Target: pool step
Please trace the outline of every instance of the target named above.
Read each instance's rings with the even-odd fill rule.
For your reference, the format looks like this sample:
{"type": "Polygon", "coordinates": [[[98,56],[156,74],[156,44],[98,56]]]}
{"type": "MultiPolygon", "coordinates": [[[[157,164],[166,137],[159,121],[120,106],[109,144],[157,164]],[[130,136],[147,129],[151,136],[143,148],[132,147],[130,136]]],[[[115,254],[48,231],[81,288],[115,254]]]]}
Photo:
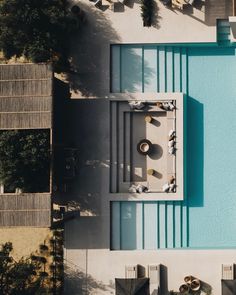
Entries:
{"type": "Polygon", "coordinates": [[[111,235],[112,239],[112,249],[121,250],[136,249],[163,249],[184,248],[188,247],[188,211],[186,206],[181,202],[170,201],[166,202],[112,202],[112,231],[111,235]]]}
{"type": "Polygon", "coordinates": [[[159,202],[159,216],[158,223],[160,235],[159,238],[159,248],[163,248],[161,249],[168,248],[168,249],[175,248],[182,248],[188,246],[187,239],[187,212],[186,207],[181,202],[177,202],[173,201],[174,202],[159,202]]]}
{"type": "Polygon", "coordinates": [[[186,93],[187,89],[187,52],[185,48],[183,48],[172,46],[160,46],[158,49],[158,56],[159,66],[157,80],[157,84],[159,85],[158,92],[182,92],[182,91],[186,93]]]}
{"type": "Polygon", "coordinates": [[[121,45],[113,45],[111,51],[111,92],[137,92],[139,89],[143,92],[187,92],[187,52],[186,48],[175,46],[161,46],[145,45],[135,46],[135,49],[128,45],[123,46],[121,45]],[[141,73],[142,74],[127,75],[127,72],[141,73]]]}
{"type": "Polygon", "coordinates": [[[217,22],[217,41],[219,45],[230,45],[231,42],[230,37],[230,25],[228,20],[226,19],[219,19],[217,22]]]}

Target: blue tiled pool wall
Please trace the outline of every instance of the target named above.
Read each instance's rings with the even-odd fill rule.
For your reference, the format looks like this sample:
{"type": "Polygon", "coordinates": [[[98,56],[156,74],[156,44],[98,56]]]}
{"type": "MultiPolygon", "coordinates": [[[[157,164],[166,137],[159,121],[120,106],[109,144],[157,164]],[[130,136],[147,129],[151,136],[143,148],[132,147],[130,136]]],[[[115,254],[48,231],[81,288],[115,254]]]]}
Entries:
{"type": "Polygon", "coordinates": [[[185,202],[114,202],[111,206],[112,212],[111,249],[146,249],[169,248],[236,248],[236,191],[234,185],[236,177],[236,158],[235,154],[236,134],[236,122],[235,118],[236,102],[236,68],[235,47],[221,47],[204,45],[198,46],[183,46],[116,45],[111,48],[111,84],[113,92],[183,92],[187,94],[187,117],[185,123],[186,144],[185,155],[186,174],[185,179],[186,189],[185,202]]]}

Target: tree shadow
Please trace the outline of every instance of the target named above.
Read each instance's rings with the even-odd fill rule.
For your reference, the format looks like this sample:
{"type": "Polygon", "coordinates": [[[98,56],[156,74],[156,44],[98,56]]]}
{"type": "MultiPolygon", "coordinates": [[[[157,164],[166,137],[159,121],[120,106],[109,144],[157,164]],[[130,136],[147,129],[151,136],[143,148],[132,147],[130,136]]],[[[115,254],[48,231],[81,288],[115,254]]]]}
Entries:
{"type": "Polygon", "coordinates": [[[159,9],[158,5],[156,1],[153,1],[153,11],[152,22],[152,26],[157,29],[161,28],[160,27],[160,24],[159,23],[161,19],[161,16],[159,14],[159,9]]]}
{"type": "MultiPolygon", "coordinates": [[[[150,45],[145,47],[141,45],[115,45],[111,47],[111,92],[127,92],[132,93],[139,92],[143,92],[143,90],[151,81],[156,79],[156,72],[152,69],[147,61],[144,57],[145,49],[150,49],[150,45]]],[[[153,47],[153,51],[157,49],[153,47]]]]}
{"type": "Polygon", "coordinates": [[[105,14],[95,7],[81,2],[79,7],[86,13],[86,23],[82,26],[80,28],[79,32],[72,37],[70,41],[70,45],[71,51],[70,51],[72,70],[67,74],[67,78],[70,84],[71,89],[76,92],[81,94],[86,97],[91,96],[100,96],[103,92],[104,85],[109,84],[109,54],[110,48],[109,44],[120,42],[120,38],[112,26],[111,20],[107,19],[105,14]]]}
{"type": "Polygon", "coordinates": [[[210,295],[212,294],[212,289],[211,285],[210,285],[207,283],[203,281],[201,281],[201,292],[202,290],[205,294],[210,295]]]}
{"type": "Polygon", "coordinates": [[[81,294],[92,294],[93,291],[98,292],[105,292],[111,290],[111,288],[110,288],[101,282],[98,281],[94,279],[91,275],[87,274],[80,270],[74,270],[68,267],[65,267],[65,272],[64,270],[65,276],[65,283],[64,290],[65,294],[76,295],[81,294]]]}
{"type": "Polygon", "coordinates": [[[56,93],[57,105],[55,109],[54,118],[55,133],[54,140],[54,180],[57,190],[54,194],[54,201],[58,204],[69,205],[78,209],[89,215],[97,215],[100,211],[100,195],[103,189],[102,176],[104,173],[108,173],[109,163],[109,118],[108,114],[109,110],[109,102],[106,100],[76,100],[68,99],[66,89],[63,91],[63,83],[57,81],[59,88],[56,93]],[[75,176],[71,179],[66,179],[63,177],[65,168],[63,164],[63,156],[65,148],[75,148],[78,152],[78,157],[75,176]]]}

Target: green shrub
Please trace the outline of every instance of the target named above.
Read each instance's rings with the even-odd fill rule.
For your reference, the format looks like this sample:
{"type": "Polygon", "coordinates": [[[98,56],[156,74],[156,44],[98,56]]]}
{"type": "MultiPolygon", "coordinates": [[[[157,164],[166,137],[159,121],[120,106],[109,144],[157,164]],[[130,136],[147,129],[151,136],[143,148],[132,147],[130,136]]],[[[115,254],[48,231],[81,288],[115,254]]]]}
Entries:
{"type": "Polygon", "coordinates": [[[149,27],[152,25],[153,12],[154,6],[153,0],[142,0],[141,5],[141,14],[143,21],[143,25],[149,27]]]}
{"type": "Polygon", "coordinates": [[[4,185],[6,192],[14,192],[16,188],[20,188],[25,192],[49,192],[50,170],[50,134],[49,130],[9,130],[9,131],[0,131],[0,180],[4,185]]]}

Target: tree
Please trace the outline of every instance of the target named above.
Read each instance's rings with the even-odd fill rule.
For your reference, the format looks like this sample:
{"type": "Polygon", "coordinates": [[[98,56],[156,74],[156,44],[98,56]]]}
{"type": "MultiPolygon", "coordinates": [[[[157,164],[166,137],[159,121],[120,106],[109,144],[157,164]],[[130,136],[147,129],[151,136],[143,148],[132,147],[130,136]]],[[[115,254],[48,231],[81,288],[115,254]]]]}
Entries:
{"type": "Polygon", "coordinates": [[[70,14],[67,5],[67,0],[0,0],[0,48],[2,49],[4,56],[8,59],[14,56],[19,57],[23,55],[34,62],[50,62],[64,64],[68,62],[67,57],[68,34],[77,29],[78,23],[78,19],[70,14]]]}
{"type": "Polygon", "coordinates": [[[15,261],[11,255],[12,249],[13,251],[12,243],[6,243],[1,246],[0,253],[0,295],[22,295],[49,294],[49,287],[44,283],[45,277],[40,275],[42,268],[42,264],[39,259],[35,260],[31,259],[30,257],[26,258],[22,258],[18,261],[15,261]]]}
{"type": "Polygon", "coordinates": [[[49,191],[50,165],[50,134],[49,130],[9,130],[9,131],[0,131],[0,180],[4,185],[8,191],[12,192],[17,188],[19,188],[26,192],[44,192],[49,191]]]}

